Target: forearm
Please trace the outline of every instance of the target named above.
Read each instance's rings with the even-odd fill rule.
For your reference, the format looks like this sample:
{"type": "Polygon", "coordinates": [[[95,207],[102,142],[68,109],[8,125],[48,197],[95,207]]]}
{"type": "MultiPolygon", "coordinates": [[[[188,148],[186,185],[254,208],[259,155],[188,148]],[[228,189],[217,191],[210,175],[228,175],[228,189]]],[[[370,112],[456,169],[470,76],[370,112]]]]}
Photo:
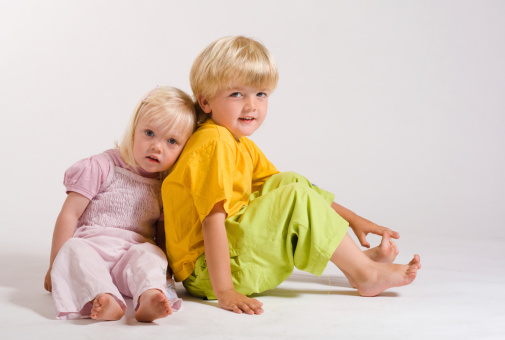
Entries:
{"type": "Polygon", "coordinates": [[[204,240],[206,261],[212,286],[218,300],[222,293],[234,289],[231,274],[230,265],[228,240],[225,225],[225,221],[226,213],[218,206],[205,219],[202,224],[202,228],[204,240]]]}
{"type": "Polygon", "coordinates": [[[400,237],[399,233],[386,227],[380,226],[358,215],[346,208],[334,202],[333,202],[331,206],[338,214],[348,222],[354,233],[359,240],[361,245],[368,248],[371,246],[366,239],[366,235],[370,233],[378,235],[383,235],[385,231],[393,238],[397,239],[400,237]]]}
{"type": "Polygon", "coordinates": [[[350,210],[340,205],[335,202],[333,202],[331,206],[338,214],[348,222],[351,227],[355,224],[356,220],[359,216],[350,210]]]}
{"type": "Polygon", "coordinates": [[[56,222],[53,234],[51,251],[50,258],[50,266],[52,266],[53,262],[59,251],[65,242],[72,237],[75,230],[75,226],[77,222],[77,220],[69,216],[64,215],[60,214],[56,222]]]}
{"type": "Polygon", "coordinates": [[[79,218],[89,203],[89,199],[79,194],[70,191],[65,201],[56,222],[53,234],[50,258],[50,265],[51,267],[59,251],[65,242],[73,236],[79,218]]]}
{"type": "Polygon", "coordinates": [[[223,207],[223,202],[218,202],[203,221],[202,226],[204,241],[206,262],[213,290],[222,308],[236,312],[234,313],[260,314],[263,312],[262,303],[256,299],[252,299],[236,291],[234,287],[231,272],[228,239],[225,225],[226,213],[223,207]]]}
{"type": "Polygon", "coordinates": [[[44,283],[44,287],[47,291],[52,292],[51,272],[54,260],[65,242],[73,236],[78,220],[86,208],[90,201],[89,199],[75,192],[70,192],[67,196],[56,222],[53,234],[50,258],[50,265],[45,277],[44,283]]]}

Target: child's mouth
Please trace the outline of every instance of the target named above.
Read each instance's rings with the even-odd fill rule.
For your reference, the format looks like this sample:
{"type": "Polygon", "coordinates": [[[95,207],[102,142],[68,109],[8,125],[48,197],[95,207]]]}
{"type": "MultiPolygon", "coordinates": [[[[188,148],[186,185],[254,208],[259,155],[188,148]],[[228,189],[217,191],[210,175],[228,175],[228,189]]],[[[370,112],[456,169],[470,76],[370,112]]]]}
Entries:
{"type": "Polygon", "coordinates": [[[159,160],[156,158],[151,156],[147,156],[146,158],[153,162],[158,163],[159,163],[159,160]]]}
{"type": "Polygon", "coordinates": [[[250,117],[246,117],[244,118],[238,118],[242,121],[247,122],[251,122],[256,118],[250,117]]]}

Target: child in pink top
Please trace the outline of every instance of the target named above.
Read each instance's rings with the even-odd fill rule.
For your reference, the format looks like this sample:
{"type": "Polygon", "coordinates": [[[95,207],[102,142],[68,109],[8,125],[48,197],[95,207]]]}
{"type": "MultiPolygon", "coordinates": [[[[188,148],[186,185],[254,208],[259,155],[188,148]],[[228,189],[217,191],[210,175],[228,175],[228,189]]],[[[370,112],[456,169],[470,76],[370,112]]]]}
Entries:
{"type": "Polygon", "coordinates": [[[171,271],[164,252],[165,248],[162,206],[160,192],[161,182],[177,159],[195,126],[195,111],[192,99],[182,91],[169,87],[157,87],[140,101],[119,147],[77,162],[66,171],[64,182],[68,195],[56,222],[53,237],[49,269],[46,275],[44,288],[52,293],[59,319],[86,318],[101,320],[119,320],[125,314],[126,306],[123,295],[131,297],[136,310],[135,317],[138,321],[149,322],[169,315],[180,308],[181,300],[177,297],[171,271]]]}

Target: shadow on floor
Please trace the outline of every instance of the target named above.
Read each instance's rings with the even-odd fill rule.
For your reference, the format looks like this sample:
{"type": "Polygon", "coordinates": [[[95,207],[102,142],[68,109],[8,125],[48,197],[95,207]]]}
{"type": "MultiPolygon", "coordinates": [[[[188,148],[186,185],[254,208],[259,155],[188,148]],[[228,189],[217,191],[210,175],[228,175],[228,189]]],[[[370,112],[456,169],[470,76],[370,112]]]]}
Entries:
{"type": "Polygon", "coordinates": [[[31,310],[48,319],[55,319],[55,310],[51,294],[44,289],[44,280],[49,264],[48,258],[42,258],[34,254],[16,253],[0,253],[0,267],[3,273],[0,277],[0,286],[12,290],[9,298],[12,303],[24,308],[31,310]]]}
{"type": "MultiPolygon", "coordinates": [[[[0,277],[0,286],[12,291],[8,296],[9,300],[14,304],[32,311],[49,320],[56,320],[56,314],[51,294],[44,289],[43,285],[48,266],[48,259],[35,254],[17,253],[0,253],[0,263],[3,273],[0,277]]],[[[294,272],[285,282],[289,284],[296,283],[307,283],[325,286],[323,289],[302,289],[279,287],[260,294],[256,294],[252,297],[272,296],[277,297],[294,297],[307,294],[317,294],[346,295],[357,296],[358,294],[350,285],[345,277],[324,275],[320,277],[301,272],[294,272]]],[[[179,284],[178,289],[179,297],[188,302],[194,302],[216,308],[220,308],[217,301],[209,301],[193,297],[179,284]]],[[[138,324],[134,318],[134,310],[131,299],[125,298],[128,308],[125,317],[127,323],[138,324]]],[[[87,319],[73,320],[74,324],[85,325],[96,321],[87,319]]],[[[396,296],[397,294],[390,292],[383,292],[378,296],[396,296]]]]}
{"type": "Polygon", "coordinates": [[[286,281],[294,282],[313,283],[320,284],[326,286],[334,286],[339,287],[352,288],[348,281],[345,277],[335,276],[334,275],[330,276],[324,274],[320,277],[306,273],[300,272],[301,273],[294,272],[286,281]]]}

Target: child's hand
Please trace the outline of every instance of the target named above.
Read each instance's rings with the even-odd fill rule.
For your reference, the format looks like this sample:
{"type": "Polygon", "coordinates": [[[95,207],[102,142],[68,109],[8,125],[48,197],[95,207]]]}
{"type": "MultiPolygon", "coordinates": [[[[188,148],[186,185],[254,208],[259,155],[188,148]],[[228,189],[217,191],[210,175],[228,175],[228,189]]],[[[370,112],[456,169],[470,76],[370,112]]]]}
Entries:
{"type": "Polygon", "coordinates": [[[337,213],[347,221],[363,247],[369,248],[370,246],[366,239],[367,234],[370,233],[382,236],[387,231],[392,238],[397,239],[400,237],[399,233],[388,228],[383,227],[376,224],[363,218],[346,208],[342,206],[335,202],[333,202],[331,206],[337,213]]]}
{"type": "Polygon", "coordinates": [[[224,309],[233,311],[234,312],[240,314],[244,312],[250,315],[258,314],[258,315],[263,313],[262,305],[263,305],[260,301],[248,297],[232,289],[219,293],[218,301],[219,305],[224,309]]]}
{"type": "Polygon", "coordinates": [[[399,233],[388,228],[380,226],[372,222],[361,217],[356,215],[356,218],[352,222],[350,226],[357,237],[360,243],[364,247],[368,248],[371,246],[366,239],[366,236],[370,233],[382,236],[384,232],[388,232],[392,238],[397,239],[400,237],[399,233]]]}
{"type": "Polygon", "coordinates": [[[52,290],[51,271],[51,268],[50,267],[46,274],[44,283],[44,287],[47,291],[51,292],[52,290]]]}

